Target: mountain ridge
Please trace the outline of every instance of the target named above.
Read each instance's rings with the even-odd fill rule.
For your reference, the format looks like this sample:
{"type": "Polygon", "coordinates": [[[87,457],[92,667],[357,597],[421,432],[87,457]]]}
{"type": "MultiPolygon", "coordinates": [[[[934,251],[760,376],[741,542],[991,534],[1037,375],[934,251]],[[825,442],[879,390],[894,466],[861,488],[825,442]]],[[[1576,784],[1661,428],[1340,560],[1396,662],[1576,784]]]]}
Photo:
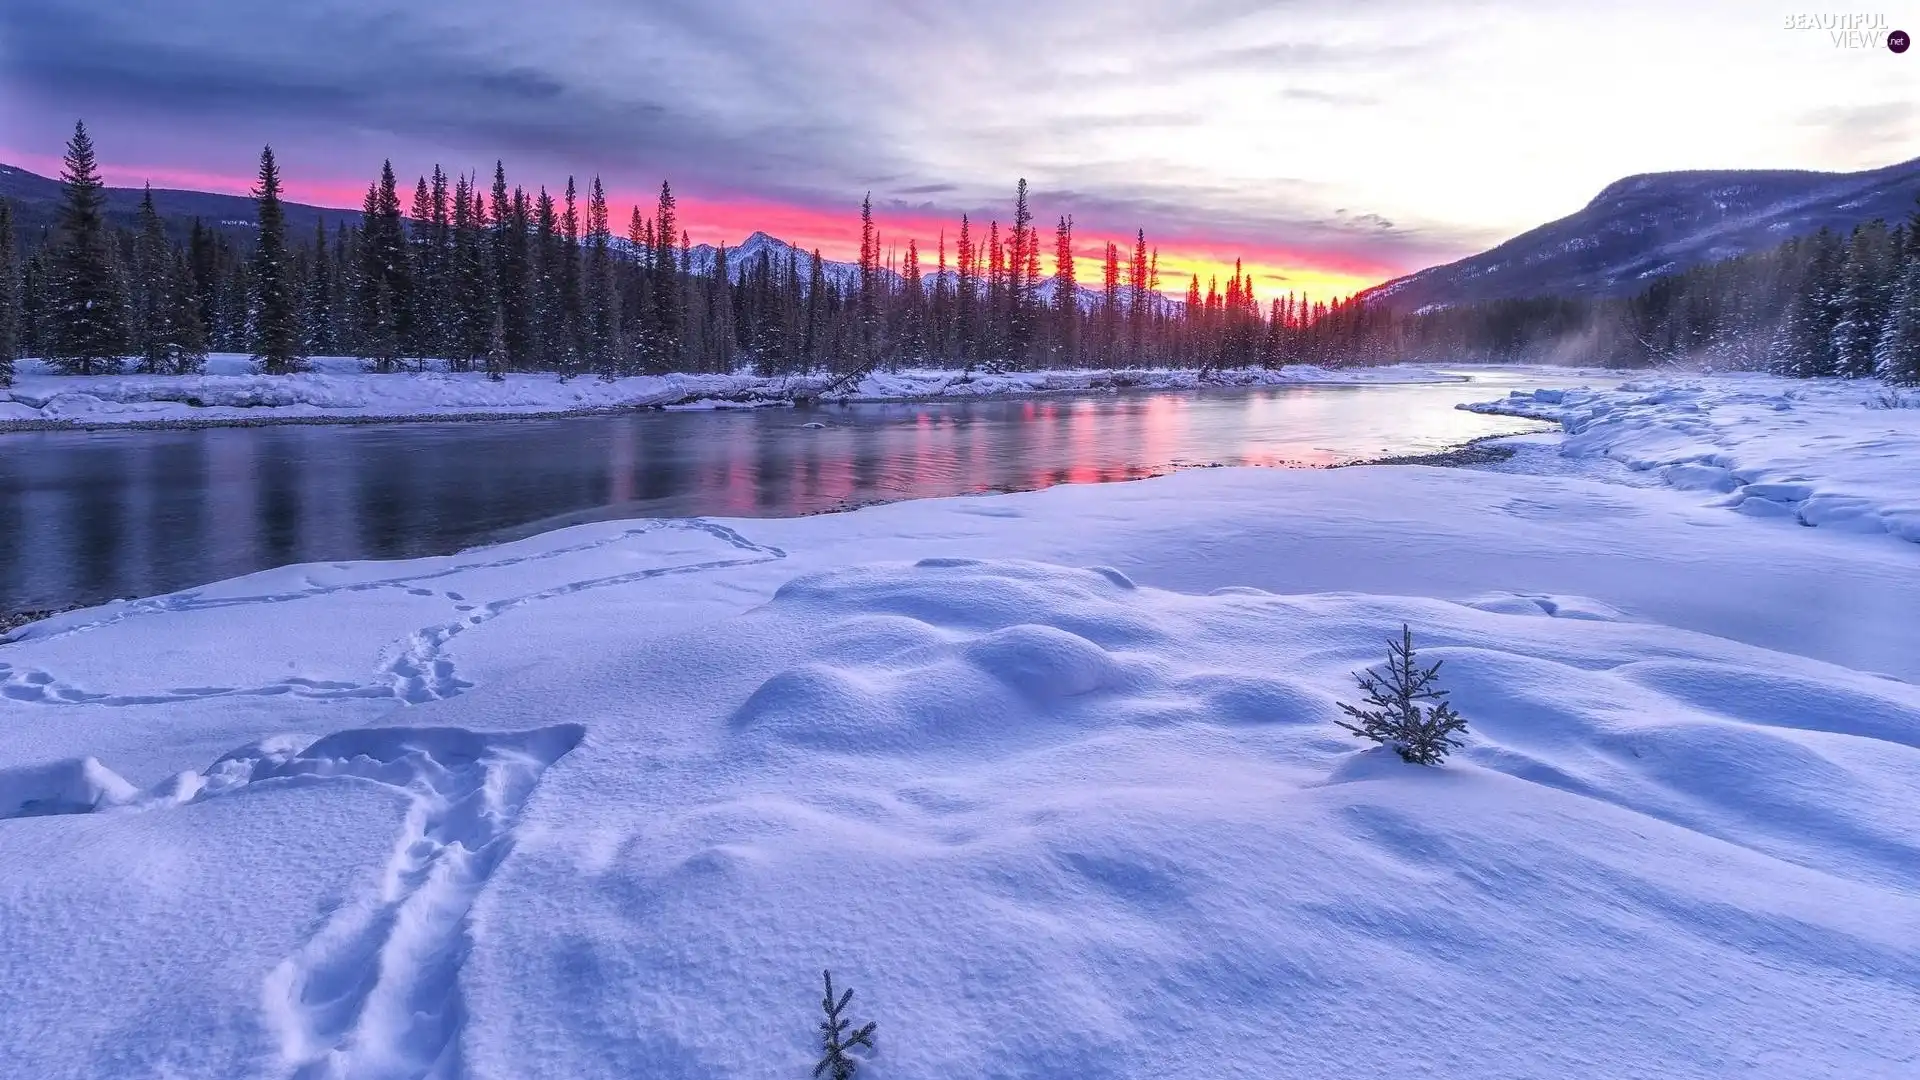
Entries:
{"type": "Polygon", "coordinates": [[[1825,227],[1843,231],[1878,217],[1895,223],[1920,209],[1920,157],[1870,170],[1848,173],[1807,170],[1689,170],[1631,175],[1609,183],[1578,211],[1528,230],[1486,251],[1385,282],[1359,294],[1361,300],[1408,312],[1489,300],[1547,296],[1612,297],[1635,293],[1652,277],[1767,248],[1825,227]]]}

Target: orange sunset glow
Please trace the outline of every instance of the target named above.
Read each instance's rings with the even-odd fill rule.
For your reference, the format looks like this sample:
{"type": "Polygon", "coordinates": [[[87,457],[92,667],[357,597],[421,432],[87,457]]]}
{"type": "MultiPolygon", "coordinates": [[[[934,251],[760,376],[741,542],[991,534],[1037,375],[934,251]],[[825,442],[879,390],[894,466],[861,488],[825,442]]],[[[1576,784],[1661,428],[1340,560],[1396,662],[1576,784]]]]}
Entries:
{"type": "MultiPolygon", "coordinates": [[[[1406,267],[1382,265],[1344,251],[1308,252],[1279,243],[1192,235],[1158,237],[1148,228],[1147,243],[1159,256],[1160,291],[1172,297],[1184,296],[1191,276],[1198,273],[1203,294],[1212,280],[1225,284],[1239,260],[1262,302],[1294,291],[1319,299],[1346,296],[1405,272],[1406,267]]],[[[736,245],[757,230],[834,261],[855,261],[859,247],[858,198],[850,198],[844,210],[744,198],[718,198],[675,188],[682,227],[693,243],[736,245]]],[[[909,239],[917,243],[924,272],[932,273],[944,235],[951,266],[960,220],[922,211],[893,213],[877,206],[875,215],[885,257],[904,265],[909,239]]],[[[101,168],[106,181],[113,186],[171,188],[244,195],[252,191],[252,177],[161,165],[107,160],[101,168]]],[[[366,185],[345,178],[288,175],[287,197],[300,203],[358,211],[366,185]]],[[[1135,241],[1131,230],[1107,235],[1075,225],[1076,277],[1083,286],[1098,287],[1102,277],[1105,244],[1110,240],[1121,248],[1123,265],[1135,241]]],[[[1056,217],[1074,208],[1052,204],[1043,190],[1034,192],[1036,226],[1043,235],[1043,274],[1053,274],[1052,237],[1056,217]]],[[[657,191],[610,189],[615,231],[623,230],[628,208],[638,204],[643,215],[652,216],[657,191]]],[[[58,175],[59,157],[0,148],[0,155],[42,175],[58,175]]],[[[1011,201],[1004,207],[991,207],[973,219],[977,241],[984,244],[990,221],[1010,218],[1011,201]]],[[[565,176],[543,180],[518,178],[509,170],[509,181],[536,189],[544,181],[551,191],[564,188],[565,176]]],[[[491,168],[476,165],[463,170],[487,183],[491,168]]],[[[412,188],[408,174],[397,165],[405,191],[412,188]]]]}

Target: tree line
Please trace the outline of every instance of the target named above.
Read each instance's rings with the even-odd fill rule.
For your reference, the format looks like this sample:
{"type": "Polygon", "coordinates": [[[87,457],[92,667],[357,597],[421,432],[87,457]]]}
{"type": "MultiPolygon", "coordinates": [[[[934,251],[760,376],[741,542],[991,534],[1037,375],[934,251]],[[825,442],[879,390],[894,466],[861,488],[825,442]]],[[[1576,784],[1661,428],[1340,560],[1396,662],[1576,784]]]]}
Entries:
{"type": "Polygon", "coordinates": [[[1790,377],[1880,378],[1901,385],[1920,384],[1920,213],[1918,207],[1908,221],[1890,226],[1883,220],[1864,222],[1845,234],[1828,229],[1784,241],[1775,247],[1652,278],[1639,292],[1621,298],[1531,298],[1468,304],[1414,314],[1394,313],[1386,304],[1366,297],[1333,306],[1328,317],[1307,332],[1332,341],[1326,347],[1359,363],[1393,360],[1550,360],[1621,367],[1681,364],[1724,370],[1763,370],[1790,377]]]}
{"type": "Polygon", "coordinates": [[[499,162],[489,182],[436,169],[417,179],[406,205],[390,163],[367,189],[359,220],[290,237],[281,204],[282,180],[270,147],[261,153],[251,245],[195,221],[182,243],[170,241],[148,193],[131,230],[109,225],[94,147],[78,123],[61,172],[64,198],[55,222],[17,250],[10,210],[0,199],[0,380],[10,380],[15,356],[43,356],[58,372],[194,374],[211,351],[250,353],[264,373],[299,372],[309,356],[358,355],[375,372],[417,367],[430,357],[457,371],[627,375],[675,371],[834,375],[849,380],[880,367],[1022,368],[1168,365],[1207,370],[1260,365],[1549,360],[1628,367],[1683,362],[1801,376],[1871,376],[1920,384],[1920,210],[1900,225],[1869,221],[1845,235],[1825,230],[1760,251],[1658,277],[1627,298],[1518,298],[1399,313],[1376,294],[1316,303],[1295,292],[1259,301],[1239,262],[1223,288],[1191,274],[1183,299],[1162,295],[1159,254],[1139,229],[1129,244],[1105,243],[1097,281],[1080,282],[1072,217],[1058,217],[1049,246],[1020,180],[1007,224],[961,217],[951,245],[943,231],[930,257],[910,238],[903,253],[883,243],[869,199],[862,204],[859,262],[847,268],[792,249],[694,250],[667,182],[648,213],[634,205],[618,234],[599,178],[581,194],[570,178],[559,195],[510,184],[499,162]]]}
{"type": "Polygon", "coordinates": [[[1238,263],[1224,288],[1191,275],[1184,304],[1162,294],[1158,253],[1139,229],[1129,245],[1106,243],[1098,282],[1078,281],[1073,220],[1058,218],[1049,252],[1023,179],[1016,189],[1009,223],[961,218],[951,244],[942,232],[930,254],[909,238],[903,252],[884,246],[869,199],[862,204],[860,259],[848,272],[813,253],[763,248],[753,257],[694,250],[667,182],[648,213],[635,205],[618,234],[599,178],[581,193],[570,178],[560,194],[510,185],[500,162],[488,182],[439,169],[417,179],[406,203],[390,163],[368,188],[359,220],[290,237],[281,203],[283,182],[270,146],[260,155],[255,238],[248,246],[196,221],[182,243],[170,243],[149,191],[132,230],[108,223],[96,152],[83,124],[77,124],[62,166],[63,201],[55,222],[16,254],[12,221],[0,218],[0,357],[41,356],[63,373],[196,373],[210,351],[249,353],[264,373],[297,372],[310,356],[357,355],[374,371],[396,371],[435,359],[458,371],[623,375],[676,371],[859,375],[879,367],[952,366],[973,370],[1170,364],[1204,369],[1339,359],[1317,348],[1305,330],[1333,308],[1293,293],[1260,304],[1251,277],[1238,263]]]}

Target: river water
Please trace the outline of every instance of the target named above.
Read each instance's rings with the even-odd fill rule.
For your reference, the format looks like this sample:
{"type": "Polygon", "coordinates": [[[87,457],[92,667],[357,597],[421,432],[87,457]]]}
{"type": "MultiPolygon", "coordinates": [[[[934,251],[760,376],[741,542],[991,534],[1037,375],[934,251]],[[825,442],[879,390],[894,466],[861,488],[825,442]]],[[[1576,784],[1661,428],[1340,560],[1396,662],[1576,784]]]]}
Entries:
{"type": "Polygon", "coordinates": [[[1528,422],[1458,411],[1454,404],[1502,396],[1511,387],[1580,385],[1575,380],[1476,370],[1462,383],[1101,394],[1022,399],[705,412],[643,412],[536,420],[0,434],[0,613],[157,594],[289,563],[426,556],[587,520],[657,516],[792,516],[881,501],[1143,478],[1194,465],[1320,465],[1445,449],[1478,436],[1537,429],[1528,422]]]}

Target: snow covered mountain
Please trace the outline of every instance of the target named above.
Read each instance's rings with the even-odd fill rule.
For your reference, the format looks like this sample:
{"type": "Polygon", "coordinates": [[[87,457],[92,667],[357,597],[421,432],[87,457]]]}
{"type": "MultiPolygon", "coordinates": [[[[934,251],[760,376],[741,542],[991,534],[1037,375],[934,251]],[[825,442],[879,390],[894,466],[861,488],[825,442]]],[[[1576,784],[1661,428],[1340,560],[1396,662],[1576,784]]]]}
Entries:
{"type": "MultiPolygon", "coordinates": [[[[727,247],[728,273],[737,282],[755,265],[762,254],[768,255],[776,268],[783,267],[790,253],[803,274],[807,273],[811,252],[761,231],[756,231],[739,245],[727,247]]],[[[843,287],[858,282],[859,263],[823,259],[823,272],[829,280],[843,287]]],[[[717,253],[716,245],[700,244],[690,250],[692,268],[701,273],[711,273],[717,253]]],[[[923,281],[929,289],[938,281],[952,282],[958,273],[950,269],[943,275],[923,257],[923,281]]],[[[1082,285],[1077,287],[1080,307],[1086,311],[1097,310],[1102,298],[1100,292],[1082,285]]],[[[1055,278],[1047,277],[1038,286],[1037,293],[1042,303],[1053,304],[1059,287],[1055,278]]],[[[882,268],[881,273],[891,280],[899,280],[899,272],[882,268]]]]}
{"type": "MultiPolygon", "coordinates": [[[[726,247],[729,277],[737,282],[754,267],[763,254],[769,257],[776,271],[782,268],[791,254],[803,277],[808,272],[812,252],[761,231],[755,231],[742,243],[726,247]]],[[[845,287],[859,279],[859,263],[823,259],[823,272],[830,281],[845,287]]],[[[699,244],[690,250],[692,269],[703,274],[711,273],[717,254],[717,245],[699,244]]]]}
{"type": "Polygon", "coordinates": [[[1630,176],[1608,186],[1580,211],[1529,231],[1483,253],[1387,282],[1364,295],[1400,310],[1503,298],[1556,295],[1623,295],[1638,290],[1650,277],[1765,248],[1825,227],[1843,231],[1878,217],[1895,223],[1920,210],[1920,158],[1870,171],[1854,173],[1742,170],[1687,171],[1630,176]]]}

